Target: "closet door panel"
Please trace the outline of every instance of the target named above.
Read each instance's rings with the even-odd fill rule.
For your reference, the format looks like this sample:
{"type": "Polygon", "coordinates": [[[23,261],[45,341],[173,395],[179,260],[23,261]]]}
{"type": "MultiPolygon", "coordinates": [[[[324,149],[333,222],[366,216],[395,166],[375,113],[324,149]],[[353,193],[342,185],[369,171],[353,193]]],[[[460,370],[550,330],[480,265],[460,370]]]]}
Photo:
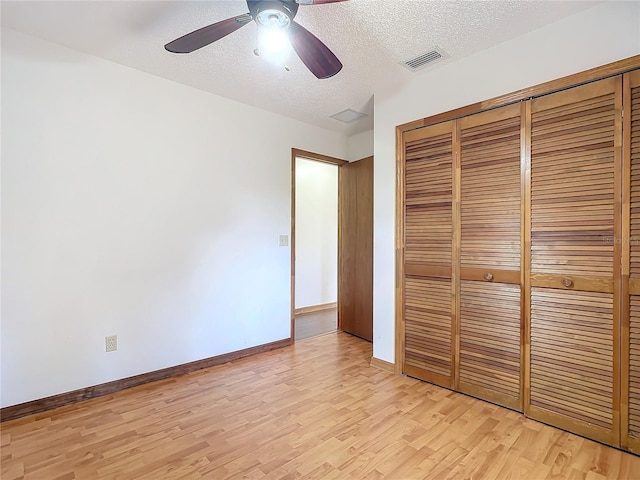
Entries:
{"type": "Polygon", "coordinates": [[[626,220],[623,233],[623,320],[628,319],[623,328],[623,403],[622,407],[623,417],[623,446],[640,455],[640,70],[625,75],[624,110],[629,113],[625,120],[624,154],[625,174],[625,192],[628,202],[624,202],[624,214],[626,220]]]}
{"type": "Polygon", "coordinates": [[[460,294],[461,299],[460,312],[459,390],[469,394],[490,400],[513,409],[521,409],[520,400],[521,381],[520,383],[521,356],[520,341],[521,336],[520,319],[520,285],[514,285],[462,280],[460,294]]]}
{"type": "Polygon", "coordinates": [[[532,274],[544,274],[567,277],[599,277],[610,281],[613,275],[614,195],[615,82],[611,79],[532,100],[532,154],[531,227],[532,233],[531,266],[532,274]]]}
{"type": "Polygon", "coordinates": [[[592,425],[608,430],[613,430],[613,415],[611,401],[613,394],[613,294],[556,290],[544,288],[532,288],[531,299],[531,405],[592,425]]]}
{"type": "Polygon", "coordinates": [[[404,142],[405,169],[404,184],[405,199],[404,264],[404,348],[403,373],[451,388],[453,375],[452,314],[452,199],[453,121],[445,124],[422,128],[405,135],[404,142]]]}
{"type": "Polygon", "coordinates": [[[520,191],[520,105],[514,105],[460,119],[460,164],[461,168],[460,189],[460,225],[461,231],[460,268],[475,268],[520,271],[520,234],[521,230],[520,191]]]}
{"type": "Polygon", "coordinates": [[[460,250],[459,329],[457,390],[521,411],[521,227],[521,110],[520,105],[512,105],[459,120],[460,156],[460,250]]]}
{"type": "Polygon", "coordinates": [[[531,191],[530,394],[528,412],[530,416],[613,445],[619,443],[619,384],[616,380],[620,310],[615,301],[619,261],[615,238],[620,219],[619,198],[620,129],[620,79],[611,78],[531,100],[531,191]]]}
{"type": "Polygon", "coordinates": [[[405,155],[405,263],[427,265],[452,267],[452,249],[451,245],[452,231],[452,126],[448,125],[446,129],[435,127],[428,127],[416,132],[418,138],[406,142],[405,155]]]}
{"type": "Polygon", "coordinates": [[[405,282],[405,350],[404,373],[419,378],[439,384],[446,384],[450,382],[452,366],[451,333],[451,280],[434,278],[407,276],[405,282]]]}
{"type": "Polygon", "coordinates": [[[628,360],[629,364],[628,389],[628,430],[627,447],[636,453],[640,453],[640,290],[637,294],[631,295],[629,301],[630,323],[628,360]]]}

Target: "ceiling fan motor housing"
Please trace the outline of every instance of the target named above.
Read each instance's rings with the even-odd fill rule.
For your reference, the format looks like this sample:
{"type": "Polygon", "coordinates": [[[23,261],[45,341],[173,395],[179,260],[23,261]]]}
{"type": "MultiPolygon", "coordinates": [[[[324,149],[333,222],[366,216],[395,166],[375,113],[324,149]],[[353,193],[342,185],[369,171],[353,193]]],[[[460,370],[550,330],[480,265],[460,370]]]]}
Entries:
{"type": "Polygon", "coordinates": [[[285,15],[289,20],[287,26],[292,22],[297,13],[299,5],[293,0],[247,0],[247,4],[252,18],[261,26],[261,20],[266,12],[278,12],[285,15]],[[262,11],[263,15],[260,15],[262,11]]]}

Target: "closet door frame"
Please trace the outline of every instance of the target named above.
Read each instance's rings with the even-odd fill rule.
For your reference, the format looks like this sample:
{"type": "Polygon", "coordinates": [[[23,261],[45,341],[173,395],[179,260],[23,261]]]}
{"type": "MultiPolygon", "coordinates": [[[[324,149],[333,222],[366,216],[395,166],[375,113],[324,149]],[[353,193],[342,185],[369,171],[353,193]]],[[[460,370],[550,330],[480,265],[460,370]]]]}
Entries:
{"type": "MultiPolygon", "coordinates": [[[[396,333],[395,346],[395,374],[402,374],[404,351],[404,225],[405,198],[404,183],[404,155],[405,135],[420,128],[454,120],[477,113],[518,102],[522,104],[521,167],[522,254],[521,261],[522,311],[521,324],[523,329],[521,351],[522,398],[525,416],[529,414],[530,396],[530,357],[531,227],[530,223],[531,201],[531,105],[529,100],[536,97],[640,69],[640,54],[632,57],[477,103],[400,125],[396,127],[396,183],[395,318],[396,333]]],[[[628,438],[628,387],[624,386],[624,377],[628,378],[629,340],[629,247],[622,242],[617,249],[616,258],[623,260],[614,273],[614,289],[619,301],[614,302],[615,341],[619,346],[614,356],[614,365],[617,388],[618,407],[614,407],[614,414],[619,420],[617,438],[599,439],[607,443],[616,444],[640,453],[640,443],[628,438]]],[[[619,237],[630,235],[628,215],[630,204],[629,152],[622,152],[622,145],[617,145],[618,161],[616,169],[615,190],[617,219],[614,229],[619,237]]],[[[628,145],[630,118],[626,114],[624,119],[617,122],[616,129],[624,129],[625,143],[628,145]]],[[[459,324],[455,309],[452,318],[455,335],[459,335],[459,324]]],[[[459,284],[458,271],[454,268],[451,280],[459,284]]],[[[629,92],[627,74],[624,81],[624,91],[629,92]]],[[[455,303],[459,290],[458,286],[452,296],[455,303]]],[[[459,169],[459,156],[454,155],[454,161],[459,169]]],[[[457,347],[454,353],[457,361],[457,347]]],[[[454,386],[458,379],[453,378],[454,386]]],[[[622,104],[617,106],[622,111],[622,104]]]]}

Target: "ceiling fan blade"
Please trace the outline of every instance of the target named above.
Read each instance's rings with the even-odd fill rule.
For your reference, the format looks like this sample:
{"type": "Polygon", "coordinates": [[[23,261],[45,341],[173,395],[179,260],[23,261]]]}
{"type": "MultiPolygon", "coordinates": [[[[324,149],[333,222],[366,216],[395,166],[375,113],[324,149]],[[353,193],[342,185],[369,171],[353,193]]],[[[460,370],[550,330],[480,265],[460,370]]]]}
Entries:
{"type": "Polygon", "coordinates": [[[249,13],[227,19],[199,29],[170,42],[165,45],[166,50],[173,53],[190,53],[198,49],[208,45],[232,33],[253,20],[249,13]]]}
{"type": "Polygon", "coordinates": [[[335,3],[340,2],[347,1],[349,0],[296,0],[296,2],[300,5],[315,5],[331,3],[335,3]]]}
{"type": "Polygon", "coordinates": [[[322,79],[328,78],[336,74],[344,67],[340,61],[326,45],[311,33],[295,21],[292,21],[289,30],[289,36],[290,42],[293,48],[302,61],[307,67],[317,78],[322,79]]]}

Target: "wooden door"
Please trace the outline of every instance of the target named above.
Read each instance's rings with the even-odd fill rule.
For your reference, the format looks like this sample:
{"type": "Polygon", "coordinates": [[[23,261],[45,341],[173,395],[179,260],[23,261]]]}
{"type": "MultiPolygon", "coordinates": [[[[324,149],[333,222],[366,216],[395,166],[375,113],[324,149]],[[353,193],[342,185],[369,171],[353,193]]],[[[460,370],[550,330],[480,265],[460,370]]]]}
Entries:
{"type": "Polygon", "coordinates": [[[621,139],[616,137],[621,131],[621,78],[611,78],[531,100],[531,168],[530,387],[526,412],[531,417],[612,445],[619,444],[619,417],[620,383],[618,378],[620,305],[618,300],[620,267],[619,244],[615,239],[620,233],[619,192],[621,139]]]}
{"type": "Polygon", "coordinates": [[[339,329],[362,338],[371,342],[373,338],[373,156],[358,161],[341,165],[339,171],[339,240],[338,321],[339,329]]]}
{"type": "Polygon", "coordinates": [[[521,378],[521,184],[521,106],[517,104],[459,119],[460,159],[458,179],[460,200],[460,263],[458,351],[456,390],[522,411],[521,378]]]}
{"type": "Polygon", "coordinates": [[[447,387],[453,388],[453,339],[452,296],[453,292],[452,271],[452,195],[453,121],[448,123],[420,129],[404,134],[404,229],[403,248],[404,296],[402,305],[404,321],[403,373],[447,387]]]}
{"type": "Polygon", "coordinates": [[[623,251],[623,324],[622,397],[622,440],[623,446],[640,455],[640,70],[625,75],[624,84],[624,164],[625,192],[623,232],[620,241],[623,251]]]}

